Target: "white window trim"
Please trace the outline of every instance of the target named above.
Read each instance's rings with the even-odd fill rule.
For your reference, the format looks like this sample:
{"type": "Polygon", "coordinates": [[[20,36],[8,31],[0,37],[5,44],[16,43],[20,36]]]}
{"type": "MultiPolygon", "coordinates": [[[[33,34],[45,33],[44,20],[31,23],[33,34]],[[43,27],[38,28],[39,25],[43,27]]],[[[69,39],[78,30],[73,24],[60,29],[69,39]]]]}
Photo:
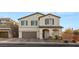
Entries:
{"type": "Polygon", "coordinates": [[[29,26],[28,25],[28,21],[26,20],[25,20],[25,26],[29,26]],[[26,24],[27,21],[27,25],[26,24]]]}
{"type": "MultiPolygon", "coordinates": [[[[44,25],[51,26],[49,25],[54,25],[56,23],[54,22],[53,24],[52,19],[54,20],[55,19],[51,18],[50,19],[48,17],[47,19],[49,19],[49,20],[49,24],[44,23],[46,24],[44,25]]],[[[45,20],[46,23],[46,19],[45,18],[45,20]]]]}
{"type": "Polygon", "coordinates": [[[38,25],[38,21],[36,20],[31,20],[31,27],[32,26],[37,26],[38,25]],[[32,24],[33,21],[35,23],[32,24]],[[37,24],[36,25],[36,23],[37,23],[37,24]]]}
{"type": "Polygon", "coordinates": [[[28,21],[27,20],[21,20],[20,23],[21,26],[24,27],[28,26],[28,21]],[[24,21],[24,25],[21,24],[21,21],[24,21]],[[27,25],[26,26],[26,21],[27,21],[27,25]]]}
{"type": "Polygon", "coordinates": [[[21,26],[25,26],[25,22],[24,21],[24,25],[22,25],[22,21],[23,21],[25,20],[21,20],[20,23],[21,26]]]}

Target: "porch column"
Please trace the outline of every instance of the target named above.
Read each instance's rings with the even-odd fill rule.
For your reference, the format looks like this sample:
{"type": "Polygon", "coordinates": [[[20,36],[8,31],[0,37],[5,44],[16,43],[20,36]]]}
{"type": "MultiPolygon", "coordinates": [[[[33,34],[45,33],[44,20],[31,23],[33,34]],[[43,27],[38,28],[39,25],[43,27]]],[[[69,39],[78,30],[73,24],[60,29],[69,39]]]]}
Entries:
{"type": "Polygon", "coordinates": [[[40,36],[40,31],[38,29],[37,33],[37,37],[39,40],[40,36]]]}
{"type": "Polygon", "coordinates": [[[19,31],[19,38],[22,38],[22,31],[19,31]]]}
{"type": "Polygon", "coordinates": [[[41,28],[40,31],[40,39],[43,39],[43,33],[41,28]]]}
{"type": "Polygon", "coordinates": [[[62,29],[59,29],[59,36],[62,36],[62,29]]]}
{"type": "Polygon", "coordinates": [[[54,35],[51,33],[53,33],[52,29],[49,29],[49,36],[50,36],[54,35]]]}

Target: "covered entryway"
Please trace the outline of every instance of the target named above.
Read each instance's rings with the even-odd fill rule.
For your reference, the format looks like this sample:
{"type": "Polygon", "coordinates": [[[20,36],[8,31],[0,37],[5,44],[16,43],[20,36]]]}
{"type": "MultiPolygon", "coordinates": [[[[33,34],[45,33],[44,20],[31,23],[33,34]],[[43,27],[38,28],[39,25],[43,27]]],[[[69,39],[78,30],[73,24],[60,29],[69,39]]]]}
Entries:
{"type": "Polygon", "coordinates": [[[49,30],[48,29],[44,29],[43,32],[43,38],[45,39],[49,38],[49,30]]]}
{"type": "Polygon", "coordinates": [[[22,32],[22,38],[29,38],[27,39],[37,38],[37,32],[22,32]]]}
{"type": "Polygon", "coordinates": [[[53,35],[59,35],[59,29],[53,29],[53,35]]]}

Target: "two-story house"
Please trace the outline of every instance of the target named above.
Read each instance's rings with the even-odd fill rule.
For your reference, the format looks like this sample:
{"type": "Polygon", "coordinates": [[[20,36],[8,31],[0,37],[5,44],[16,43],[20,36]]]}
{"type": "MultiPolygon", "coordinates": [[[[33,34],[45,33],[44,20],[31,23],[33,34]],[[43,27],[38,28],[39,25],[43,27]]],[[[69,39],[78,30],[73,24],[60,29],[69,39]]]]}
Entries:
{"type": "Polygon", "coordinates": [[[46,15],[41,13],[37,13],[39,12],[26,16],[22,17],[18,19],[19,21],[19,38],[29,38],[27,39],[34,38],[45,39],[49,37],[54,35],[58,35],[61,36],[62,28],[62,26],[60,26],[60,17],[52,14],[46,14],[46,15]]]}
{"type": "Polygon", "coordinates": [[[0,18],[0,38],[11,38],[18,37],[18,26],[17,22],[16,22],[9,18],[0,18]]]}

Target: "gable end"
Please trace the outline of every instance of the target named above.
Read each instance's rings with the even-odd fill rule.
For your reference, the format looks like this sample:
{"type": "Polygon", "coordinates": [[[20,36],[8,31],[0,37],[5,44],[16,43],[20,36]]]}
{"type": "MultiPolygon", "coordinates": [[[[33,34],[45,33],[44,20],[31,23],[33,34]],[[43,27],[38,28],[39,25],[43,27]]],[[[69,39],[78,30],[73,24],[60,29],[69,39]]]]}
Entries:
{"type": "Polygon", "coordinates": [[[44,14],[37,12],[35,13],[34,13],[30,15],[19,18],[18,20],[28,17],[29,17],[36,14],[40,14],[44,16],[44,14]]]}

